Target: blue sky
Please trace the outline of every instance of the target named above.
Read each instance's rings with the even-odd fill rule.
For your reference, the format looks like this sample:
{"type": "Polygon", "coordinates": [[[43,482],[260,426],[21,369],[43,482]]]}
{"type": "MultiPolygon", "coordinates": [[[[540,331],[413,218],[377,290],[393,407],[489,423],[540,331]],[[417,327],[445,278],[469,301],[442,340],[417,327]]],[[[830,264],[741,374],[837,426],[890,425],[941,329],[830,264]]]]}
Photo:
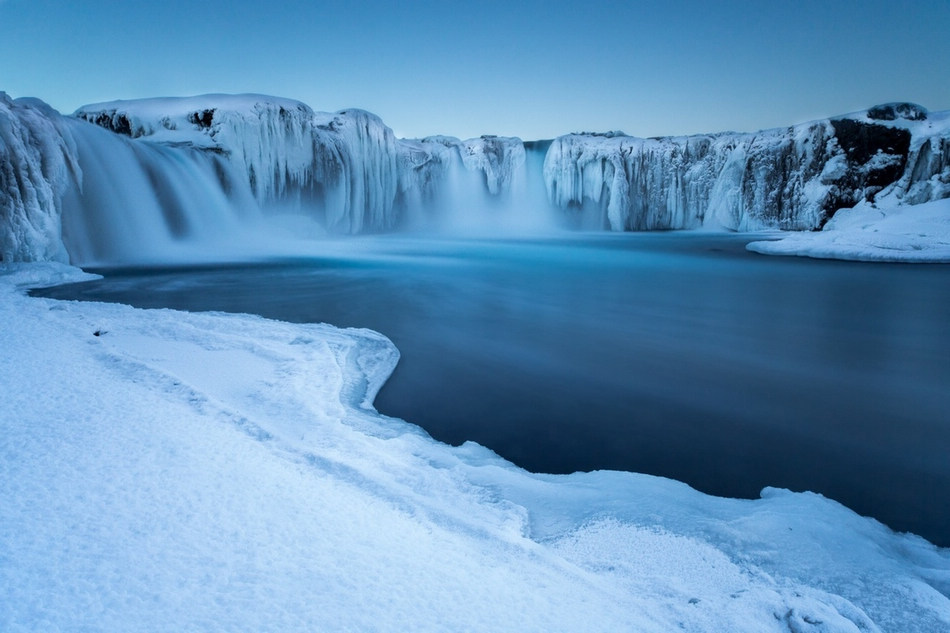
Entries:
{"type": "Polygon", "coordinates": [[[115,99],[222,92],[256,92],[300,99],[319,111],[359,107],[375,112],[402,137],[442,133],[465,137],[488,133],[544,139],[572,131],[618,129],[641,136],[755,129],[779,126],[861,109],[885,101],[910,100],[935,110],[950,107],[950,0],[700,2],[681,0],[658,2],[427,1],[255,2],[241,0],[135,1],[0,0],[0,89],[15,97],[36,96],[67,113],[86,103],[115,99]]]}

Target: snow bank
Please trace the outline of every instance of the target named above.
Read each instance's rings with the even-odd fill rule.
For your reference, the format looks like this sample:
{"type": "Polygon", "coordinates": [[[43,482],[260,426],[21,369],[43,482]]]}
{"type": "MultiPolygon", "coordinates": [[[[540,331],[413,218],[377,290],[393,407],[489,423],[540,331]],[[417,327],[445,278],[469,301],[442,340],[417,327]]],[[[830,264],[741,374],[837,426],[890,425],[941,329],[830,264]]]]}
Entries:
{"type": "Polygon", "coordinates": [[[862,203],[853,208],[840,210],[821,232],[791,234],[775,241],[756,241],[747,245],[748,249],[759,253],[775,255],[795,255],[812,257],[864,261],[908,262],[950,262],[950,198],[916,205],[881,205],[862,203]]]}
{"type": "Polygon", "coordinates": [[[671,480],[612,471],[549,477],[525,473],[474,443],[455,448],[436,443],[415,426],[377,414],[368,404],[399,357],[391,342],[374,332],[282,323],[251,316],[189,313],[26,298],[24,286],[60,282],[78,272],[55,264],[7,266],[0,278],[0,385],[0,629],[11,632],[49,630],[581,631],[932,632],[950,628],[950,553],[914,536],[900,535],[821,496],[768,489],[755,502],[712,498],[671,480]]]}

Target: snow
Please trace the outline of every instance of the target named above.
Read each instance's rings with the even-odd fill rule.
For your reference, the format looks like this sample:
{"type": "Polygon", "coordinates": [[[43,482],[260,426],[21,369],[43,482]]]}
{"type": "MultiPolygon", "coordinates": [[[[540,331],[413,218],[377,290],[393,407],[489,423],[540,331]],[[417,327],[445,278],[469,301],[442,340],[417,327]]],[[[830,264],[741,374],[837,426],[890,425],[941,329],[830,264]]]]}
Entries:
{"type": "Polygon", "coordinates": [[[822,231],[790,234],[773,241],[756,241],[747,245],[748,249],[762,254],[802,256],[863,261],[908,262],[950,262],[950,198],[914,205],[880,205],[864,202],[851,209],[840,210],[826,225],[822,231]]]}
{"type": "Polygon", "coordinates": [[[490,194],[496,195],[509,189],[515,174],[525,161],[525,150],[521,140],[513,137],[483,136],[477,139],[471,139],[462,143],[462,162],[471,171],[481,171],[485,174],[487,188],[490,194]]]}
{"type": "Polygon", "coordinates": [[[391,342],[375,332],[283,323],[245,315],[204,314],[27,298],[23,288],[84,277],[78,270],[52,263],[5,265],[0,276],[0,386],[0,629],[12,632],[47,630],[579,631],[934,632],[950,628],[950,553],[912,535],[898,534],[819,495],[768,489],[755,501],[713,498],[674,481],[632,473],[598,472],[556,476],[527,473],[472,442],[456,448],[437,443],[414,425],[377,414],[370,402],[399,358],[391,342]]]}

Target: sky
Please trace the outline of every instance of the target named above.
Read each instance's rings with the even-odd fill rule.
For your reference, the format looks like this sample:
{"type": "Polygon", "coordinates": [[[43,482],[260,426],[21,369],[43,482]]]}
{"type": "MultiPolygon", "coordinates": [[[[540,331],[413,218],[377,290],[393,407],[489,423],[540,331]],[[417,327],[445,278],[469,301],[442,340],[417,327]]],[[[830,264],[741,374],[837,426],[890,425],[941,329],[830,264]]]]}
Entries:
{"type": "Polygon", "coordinates": [[[120,0],[0,0],[0,89],[14,97],[37,96],[65,114],[87,103],[143,97],[254,92],[298,99],[322,112],[357,107],[376,113],[402,138],[444,134],[467,138],[490,133],[538,140],[576,131],[620,130],[638,136],[766,129],[859,110],[887,101],[914,101],[932,110],[950,109],[950,0],[828,0],[703,2],[694,0],[547,2],[538,0],[420,1],[347,0],[343,2],[220,0],[120,0]]]}

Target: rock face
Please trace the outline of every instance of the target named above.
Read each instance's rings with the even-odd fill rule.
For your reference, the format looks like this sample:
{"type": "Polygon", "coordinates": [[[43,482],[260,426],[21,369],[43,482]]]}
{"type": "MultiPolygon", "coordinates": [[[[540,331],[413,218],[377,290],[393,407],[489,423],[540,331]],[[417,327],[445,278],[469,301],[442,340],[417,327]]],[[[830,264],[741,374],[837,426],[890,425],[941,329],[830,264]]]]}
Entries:
{"type": "Polygon", "coordinates": [[[83,107],[69,118],[34,99],[11,99],[0,92],[0,256],[4,260],[60,260],[81,263],[158,259],[185,243],[207,243],[241,230],[251,234],[283,217],[304,218],[309,232],[347,234],[426,228],[489,232],[507,227],[532,228],[556,220],[575,227],[621,231],[710,227],[738,230],[769,228],[808,230],[820,228],[838,209],[876,200],[915,204],[950,196],[950,113],[931,113],[913,104],[886,104],[862,113],[752,134],[723,134],[644,139],[617,132],[567,135],[551,141],[524,144],[520,139],[488,136],[467,140],[438,136],[415,140],[397,139],[377,116],[359,109],[319,114],[298,101],[255,95],[227,95],[111,102],[83,107]]]}
{"type": "Polygon", "coordinates": [[[824,215],[822,225],[840,208],[850,208],[862,200],[872,201],[877,193],[900,178],[906,167],[911,141],[911,133],[905,129],[867,123],[852,119],[839,119],[831,121],[838,152],[833,155],[834,166],[825,175],[825,181],[830,187],[823,203],[824,215]]]}
{"type": "Polygon", "coordinates": [[[647,139],[629,137],[621,133],[568,135],[557,139],[548,152],[543,170],[550,200],[573,216],[575,223],[590,228],[603,228],[617,231],[717,227],[735,230],[765,229],[808,230],[820,228],[837,210],[880,195],[893,195],[913,204],[947,196],[950,176],[946,161],[949,138],[946,112],[930,118],[922,107],[911,104],[888,104],[854,115],[751,134],[726,134],[647,139]]]}

